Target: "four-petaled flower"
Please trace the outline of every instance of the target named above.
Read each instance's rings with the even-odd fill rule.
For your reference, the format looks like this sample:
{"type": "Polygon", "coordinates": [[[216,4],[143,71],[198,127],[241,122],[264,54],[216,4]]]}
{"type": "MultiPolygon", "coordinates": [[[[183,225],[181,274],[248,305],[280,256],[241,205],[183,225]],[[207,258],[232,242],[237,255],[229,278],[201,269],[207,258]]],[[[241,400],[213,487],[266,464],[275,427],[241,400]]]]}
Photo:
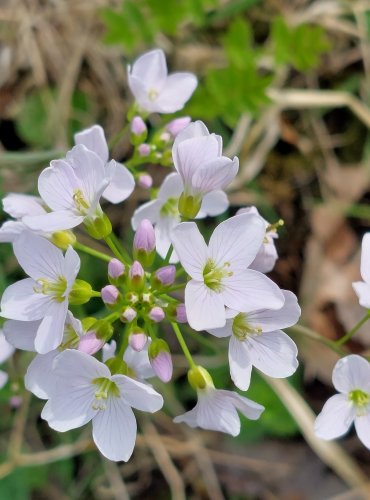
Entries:
{"type": "Polygon", "coordinates": [[[357,296],[358,296],[360,305],[366,308],[370,309],[370,232],[364,235],[362,242],[361,259],[361,266],[360,270],[363,281],[358,282],[354,282],[352,285],[357,296]]]}

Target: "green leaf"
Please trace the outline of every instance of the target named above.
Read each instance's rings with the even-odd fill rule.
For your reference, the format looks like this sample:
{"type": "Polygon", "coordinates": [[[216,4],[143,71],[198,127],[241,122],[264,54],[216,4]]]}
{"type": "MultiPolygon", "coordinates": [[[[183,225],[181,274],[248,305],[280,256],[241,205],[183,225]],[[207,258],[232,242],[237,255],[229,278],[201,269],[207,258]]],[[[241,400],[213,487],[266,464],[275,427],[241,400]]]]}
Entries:
{"type": "Polygon", "coordinates": [[[16,129],[22,140],[33,146],[45,148],[52,145],[53,139],[53,135],[48,120],[48,111],[51,107],[54,101],[53,95],[47,88],[38,92],[28,95],[25,99],[18,115],[16,118],[16,129]]]}
{"type": "Polygon", "coordinates": [[[251,57],[251,53],[252,37],[252,31],[249,23],[238,17],[236,20],[232,22],[226,34],[222,39],[227,57],[231,64],[239,68],[243,68],[250,64],[247,57],[251,57]]]}

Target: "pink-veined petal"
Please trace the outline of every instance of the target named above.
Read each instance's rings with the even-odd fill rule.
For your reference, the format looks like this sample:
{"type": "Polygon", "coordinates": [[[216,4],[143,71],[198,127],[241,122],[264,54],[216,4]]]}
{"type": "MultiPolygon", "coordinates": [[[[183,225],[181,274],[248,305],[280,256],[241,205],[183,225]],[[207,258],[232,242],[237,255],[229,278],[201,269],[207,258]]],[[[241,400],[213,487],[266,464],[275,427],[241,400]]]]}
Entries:
{"type": "Polygon", "coordinates": [[[264,332],[266,332],[278,330],[292,326],[297,323],[301,312],[296,295],[289,291],[282,290],[285,300],[284,305],[278,310],[265,309],[254,311],[249,308],[247,303],[244,311],[248,313],[247,320],[252,327],[259,328],[264,332]]]}
{"type": "Polygon", "coordinates": [[[232,160],[225,157],[220,157],[203,166],[195,171],[191,181],[194,191],[202,193],[207,193],[212,191],[226,188],[236,176],[239,168],[239,161],[237,157],[232,160]]]}
{"type": "Polygon", "coordinates": [[[63,339],[64,329],[68,307],[68,303],[66,300],[62,302],[53,301],[50,305],[45,316],[42,320],[38,329],[35,340],[35,348],[38,353],[45,354],[59,347],[63,339]]]}
{"type": "Polygon", "coordinates": [[[94,125],[86,129],[85,129],[78,133],[76,133],[74,137],[76,145],[81,144],[98,155],[104,163],[108,163],[109,154],[108,147],[103,128],[99,125],[94,125]]]}
{"type": "Polygon", "coordinates": [[[203,280],[203,270],[208,258],[208,249],[203,237],[200,232],[197,226],[194,222],[186,222],[178,225],[172,230],[171,240],[182,265],[186,271],[191,277],[200,281],[203,280]]]}
{"type": "Polygon", "coordinates": [[[64,159],[53,160],[50,167],[45,168],[41,173],[38,179],[38,190],[42,198],[49,207],[55,211],[61,211],[66,210],[71,211],[75,211],[75,204],[73,200],[74,191],[79,188],[79,183],[73,168],[72,167],[69,162],[64,159]]]}
{"type": "Polygon", "coordinates": [[[196,219],[204,218],[205,217],[210,216],[214,217],[225,212],[229,206],[229,202],[227,196],[225,192],[221,190],[216,190],[206,194],[203,198],[200,210],[197,215],[196,219]]]}
{"type": "Polygon", "coordinates": [[[199,331],[207,329],[218,328],[224,326],[226,321],[225,314],[225,309],[223,303],[222,296],[208,288],[204,283],[192,280],[187,283],[185,290],[185,301],[188,323],[194,330],[199,331]]]}

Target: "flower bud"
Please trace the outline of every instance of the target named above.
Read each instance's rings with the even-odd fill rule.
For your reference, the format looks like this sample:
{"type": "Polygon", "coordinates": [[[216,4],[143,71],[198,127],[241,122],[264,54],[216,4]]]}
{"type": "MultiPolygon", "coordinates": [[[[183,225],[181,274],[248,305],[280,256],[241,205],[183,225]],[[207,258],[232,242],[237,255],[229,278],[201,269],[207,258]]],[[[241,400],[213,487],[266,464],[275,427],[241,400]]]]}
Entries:
{"type": "Polygon", "coordinates": [[[165,128],[173,137],[174,138],[188,125],[190,124],[191,120],[191,118],[186,116],[186,117],[177,118],[168,123],[165,128]]]}
{"type": "Polygon", "coordinates": [[[120,318],[121,320],[121,321],[130,323],[131,322],[136,318],[137,314],[137,312],[131,307],[129,306],[128,305],[122,313],[120,318]]]}
{"type": "Polygon", "coordinates": [[[195,366],[189,370],[187,375],[189,383],[195,390],[201,389],[202,390],[206,388],[207,386],[214,387],[213,381],[210,375],[207,370],[200,366],[195,366]]]}
{"type": "Polygon", "coordinates": [[[131,143],[135,146],[137,146],[141,144],[146,140],[147,134],[147,128],[145,123],[141,117],[140,116],[136,116],[132,119],[130,128],[131,130],[130,139],[131,143]]]}
{"type": "Polygon", "coordinates": [[[157,286],[169,286],[173,284],[175,280],[176,274],[176,267],[173,265],[169,265],[162,267],[155,271],[153,279],[154,284],[157,286]]]}
{"type": "Polygon", "coordinates": [[[78,345],[76,349],[87,354],[92,355],[99,351],[103,347],[105,343],[102,339],[97,338],[95,331],[90,331],[81,337],[78,345]]]}
{"type": "Polygon", "coordinates": [[[93,294],[92,288],[90,284],[84,280],[76,279],[69,294],[69,303],[72,305],[80,305],[85,303],[89,301],[93,294]]]}
{"type": "Polygon", "coordinates": [[[17,394],[10,397],[9,404],[12,409],[16,409],[20,407],[23,401],[23,400],[22,396],[17,394]]]}
{"type": "Polygon", "coordinates": [[[151,147],[148,144],[144,143],[139,145],[138,150],[139,156],[144,157],[145,157],[149,155],[151,151],[151,147]]]}
{"type": "Polygon", "coordinates": [[[58,231],[53,233],[51,237],[51,241],[54,245],[63,250],[66,250],[70,245],[72,246],[74,245],[76,241],[76,237],[72,231],[68,230],[64,230],[62,231],[58,231]]]}
{"type": "Polygon", "coordinates": [[[143,267],[139,261],[135,260],[132,265],[129,271],[129,277],[131,282],[131,286],[136,290],[140,289],[144,285],[145,273],[143,267]]]}
{"type": "Polygon", "coordinates": [[[133,350],[139,352],[143,350],[147,342],[148,338],[144,331],[140,330],[132,331],[129,337],[129,344],[133,350]]]}
{"type": "Polygon", "coordinates": [[[107,285],[101,289],[101,297],[104,303],[108,305],[112,305],[116,303],[119,297],[119,290],[113,285],[107,285]]]}
{"type": "Polygon", "coordinates": [[[171,380],[173,371],[173,367],[172,360],[168,344],[162,339],[156,339],[151,342],[148,349],[148,352],[150,363],[155,373],[159,379],[166,383],[171,380]]]}
{"type": "Polygon", "coordinates": [[[152,187],[153,181],[152,177],[148,174],[147,173],[145,174],[141,174],[138,178],[138,184],[141,188],[145,189],[149,189],[152,187]]]}
{"type": "Polygon", "coordinates": [[[178,304],[176,308],[176,321],[179,323],[187,323],[187,317],[185,304],[178,304]]]}
{"type": "Polygon", "coordinates": [[[108,236],[109,236],[112,231],[112,226],[110,220],[106,214],[102,213],[102,214],[98,216],[93,219],[85,219],[84,223],[86,230],[90,236],[96,239],[103,239],[108,236]]]}
{"type": "Polygon", "coordinates": [[[200,210],[202,199],[198,197],[195,197],[191,195],[187,195],[183,192],[180,196],[178,206],[179,212],[184,218],[189,219],[194,219],[200,210]]]}
{"type": "Polygon", "coordinates": [[[159,322],[163,320],[165,318],[165,314],[162,308],[157,306],[154,306],[150,311],[148,316],[149,316],[150,319],[155,322],[159,322]]]}
{"type": "Polygon", "coordinates": [[[119,260],[115,258],[114,258],[112,259],[111,259],[108,265],[108,276],[114,280],[116,280],[125,274],[125,267],[123,263],[119,260]]]}
{"type": "Polygon", "coordinates": [[[98,320],[91,326],[91,331],[94,331],[97,338],[102,340],[106,343],[112,337],[113,333],[113,327],[111,323],[103,319],[99,320],[98,320]]]}
{"type": "Polygon", "coordinates": [[[166,132],[163,132],[160,136],[159,138],[161,142],[166,143],[170,141],[171,137],[170,133],[166,132]]]}
{"type": "Polygon", "coordinates": [[[112,375],[116,374],[127,375],[129,371],[129,369],[126,363],[122,358],[118,357],[113,357],[109,359],[108,359],[105,364],[107,365],[112,375]]]}
{"type": "Polygon", "coordinates": [[[154,259],[155,255],[156,242],[154,229],[152,223],[147,219],[143,219],[140,223],[138,228],[135,234],[133,244],[133,252],[134,258],[138,260],[145,266],[151,265],[154,259]]]}

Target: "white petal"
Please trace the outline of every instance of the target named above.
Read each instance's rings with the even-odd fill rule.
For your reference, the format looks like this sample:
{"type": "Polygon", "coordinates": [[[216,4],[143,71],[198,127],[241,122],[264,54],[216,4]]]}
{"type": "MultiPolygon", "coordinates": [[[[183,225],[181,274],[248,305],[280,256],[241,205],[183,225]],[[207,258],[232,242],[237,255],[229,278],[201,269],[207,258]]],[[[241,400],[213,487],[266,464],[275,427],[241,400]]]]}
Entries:
{"type": "Polygon", "coordinates": [[[154,224],[158,222],[160,215],[161,204],[158,200],[155,200],[145,203],[137,208],[134,213],[131,221],[133,229],[136,230],[142,220],[147,219],[154,224]]]}
{"type": "Polygon", "coordinates": [[[93,439],[100,452],[107,458],[114,461],[126,461],[131,457],[135,444],[137,428],[135,417],[131,408],[119,397],[109,397],[107,403],[107,409],[98,411],[93,419],[93,439]]]}
{"type": "Polygon", "coordinates": [[[370,284],[370,233],[366,233],[368,234],[365,234],[362,241],[361,258],[361,275],[364,281],[370,284]]]}
{"type": "Polygon", "coordinates": [[[25,377],[25,388],[41,399],[46,399],[53,394],[56,381],[54,377],[52,369],[54,360],[61,353],[57,350],[55,350],[43,355],[37,354],[28,367],[25,377]]]}
{"type": "Polygon", "coordinates": [[[155,376],[155,374],[150,363],[148,353],[148,345],[152,339],[149,338],[147,343],[144,349],[138,352],[133,349],[129,346],[126,348],[123,359],[134,373],[135,377],[139,380],[144,380],[155,376]]]}
{"type": "Polygon", "coordinates": [[[225,192],[221,190],[216,190],[206,194],[203,198],[200,210],[195,218],[198,219],[203,218],[207,216],[216,216],[225,212],[229,206],[229,202],[227,196],[225,192]]]}
{"type": "Polygon", "coordinates": [[[158,194],[158,199],[163,200],[161,201],[166,201],[170,198],[179,198],[183,190],[183,183],[181,177],[178,173],[173,172],[165,177],[159,189],[158,194]]]}
{"type": "Polygon", "coordinates": [[[316,419],[314,429],[316,435],[322,439],[329,440],[334,439],[343,435],[347,432],[353,421],[355,416],[355,412],[354,409],[346,396],[341,394],[338,394],[331,397],[325,404],[321,412],[316,419]]]}
{"type": "Polygon", "coordinates": [[[207,329],[218,328],[224,326],[226,321],[225,315],[225,311],[223,303],[222,296],[213,291],[203,284],[203,283],[192,280],[187,283],[185,290],[185,301],[188,323],[194,330],[199,331],[207,329]]]}
{"type": "Polygon", "coordinates": [[[42,205],[42,201],[40,198],[33,196],[15,193],[10,193],[2,200],[3,206],[3,210],[15,219],[19,219],[26,215],[40,215],[45,213],[45,210],[42,205]]]}
{"type": "MultiPolygon", "coordinates": [[[[191,123],[180,132],[177,136],[174,143],[174,148],[176,149],[180,143],[186,140],[191,139],[197,137],[205,136],[209,136],[210,134],[205,124],[202,121],[198,120],[191,123]]],[[[219,143],[218,156],[222,155],[221,154],[222,146],[222,138],[219,136],[215,136],[219,143]]]]}
{"type": "Polygon", "coordinates": [[[193,93],[197,85],[197,79],[192,73],[174,73],[168,77],[156,101],[156,105],[160,113],[173,113],[182,109],[193,93]]]}
{"type": "Polygon", "coordinates": [[[36,337],[37,331],[40,325],[40,321],[23,321],[9,320],[4,323],[3,328],[4,334],[8,342],[18,349],[29,351],[35,351],[34,342],[36,337]]]}
{"type": "Polygon", "coordinates": [[[229,345],[229,352],[228,352],[231,377],[235,385],[241,390],[245,391],[249,388],[251,376],[252,364],[250,357],[246,348],[245,342],[240,341],[232,334],[229,345]]]}
{"type": "Polygon", "coordinates": [[[31,321],[43,318],[49,308],[52,298],[49,296],[34,292],[34,288],[36,285],[35,280],[28,278],[17,282],[7,287],[3,294],[1,301],[1,316],[8,319],[14,319],[22,321],[31,321]]]}
{"type": "Polygon", "coordinates": [[[4,387],[8,380],[8,374],[5,372],[1,370],[0,371],[0,389],[2,389],[4,387]]]}
{"type": "Polygon", "coordinates": [[[123,375],[113,375],[112,379],[117,385],[120,391],[122,400],[132,407],[136,409],[153,413],[162,408],[163,404],[163,397],[151,387],[138,381],[123,375]]]}
{"type": "Polygon", "coordinates": [[[109,359],[113,358],[115,356],[116,348],[116,342],[117,341],[113,340],[109,343],[107,343],[103,346],[102,353],[102,359],[104,363],[109,359]]]}
{"type": "Polygon", "coordinates": [[[266,243],[263,243],[256,257],[250,265],[250,268],[264,273],[268,273],[273,269],[278,258],[278,254],[275,245],[276,244],[272,240],[266,243]]]}
{"type": "Polygon", "coordinates": [[[225,305],[230,308],[238,311],[242,311],[246,308],[250,309],[260,309],[267,306],[271,309],[280,309],[284,303],[284,296],[278,286],[263,274],[253,270],[247,269],[248,270],[235,272],[231,277],[227,277],[222,280],[223,286],[222,294],[225,305]]]}
{"type": "Polygon", "coordinates": [[[227,319],[224,327],[212,329],[207,329],[207,332],[219,338],[229,337],[232,333],[232,326],[233,322],[232,319],[227,319]]]}
{"type": "Polygon", "coordinates": [[[238,411],[239,411],[246,417],[251,420],[257,420],[261,414],[264,410],[263,406],[249,399],[242,396],[235,392],[231,391],[222,390],[218,391],[224,398],[228,398],[232,403],[238,411]]]}
{"type": "Polygon", "coordinates": [[[197,226],[194,222],[187,222],[177,225],[172,231],[172,243],[174,247],[182,265],[188,274],[193,278],[199,280],[203,280],[203,270],[208,258],[208,249],[203,237],[200,232],[197,226]]]}
{"type": "Polygon", "coordinates": [[[7,359],[11,357],[15,350],[15,349],[13,345],[9,343],[4,334],[0,329],[0,363],[4,363],[7,359]]]}
{"type": "Polygon", "coordinates": [[[211,236],[209,244],[209,250],[211,258],[213,259],[217,266],[223,266],[226,262],[230,263],[232,270],[246,269],[255,257],[263,241],[265,234],[265,226],[262,219],[255,215],[244,214],[236,216],[230,218],[218,225],[211,236]]]}
{"type": "Polygon", "coordinates": [[[59,160],[53,160],[50,167],[45,168],[41,173],[38,179],[38,190],[42,198],[45,202],[52,210],[59,211],[65,210],[74,211],[75,207],[73,196],[75,190],[79,188],[79,183],[74,171],[70,163],[63,159],[59,160]]]}
{"type": "Polygon", "coordinates": [[[52,232],[75,228],[77,226],[83,222],[84,216],[79,215],[69,210],[60,210],[62,211],[51,212],[44,215],[36,216],[28,216],[23,218],[23,221],[27,228],[31,229],[35,231],[52,232]]]}
{"type": "Polygon", "coordinates": [[[64,276],[64,259],[62,251],[46,239],[29,231],[25,231],[15,240],[13,247],[14,253],[20,265],[28,275],[36,281],[41,278],[46,278],[52,281],[57,280],[60,276],[64,276]]]}
{"type": "Polygon", "coordinates": [[[237,157],[232,160],[225,157],[220,157],[201,167],[196,170],[192,178],[192,185],[195,191],[206,193],[210,192],[214,190],[223,189],[227,187],[235,177],[239,168],[239,161],[237,157]]]}
{"type": "Polygon", "coordinates": [[[298,366],[297,353],[297,347],[290,337],[283,332],[278,330],[273,332],[263,333],[254,337],[248,338],[245,342],[249,357],[253,365],[258,369],[270,377],[283,378],[291,376],[296,370],[298,366]]]}
{"type": "MultiPolygon", "coordinates": [[[[129,74],[143,81],[148,89],[155,89],[162,88],[166,81],[167,75],[167,66],[165,56],[163,50],[157,49],[146,53],[139,57],[133,64],[129,74]]],[[[134,89],[130,87],[135,96],[134,89]]]]}
{"type": "Polygon", "coordinates": [[[42,320],[38,329],[35,340],[35,348],[38,353],[45,354],[59,347],[63,339],[64,328],[68,307],[68,303],[66,300],[62,302],[53,301],[50,305],[45,316],[42,320]]]}
{"type": "Polygon", "coordinates": [[[64,261],[64,265],[63,274],[62,274],[65,278],[67,282],[67,289],[64,295],[65,296],[69,293],[72,286],[80,269],[80,265],[81,263],[80,258],[77,252],[70,246],[69,246],[65,254],[64,261]]]}
{"type": "MultiPolygon", "coordinates": [[[[169,217],[161,217],[155,227],[156,249],[158,254],[164,259],[170,247],[171,243],[172,230],[178,225],[179,221],[177,218],[169,217]]],[[[174,249],[171,255],[170,263],[178,263],[179,259],[174,249]]]]}
{"type": "Polygon", "coordinates": [[[110,165],[111,165],[112,175],[111,180],[108,186],[103,193],[103,197],[112,203],[116,204],[121,202],[125,200],[130,196],[134,189],[135,185],[135,181],[133,176],[127,168],[123,165],[111,160],[110,165]]]}
{"type": "Polygon", "coordinates": [[[18,221],[5,221],[0,228],[0,243],[13,243],[22,231],[26,230],[27,228],[22,222],[18,221]]]}
{"type": "Polygon", "coordinates": [[[80,132],[75,134],[74,138],[75,140],[75,144],[81,144],[90,150],[94,152],[101,158],[104,163],[107,163],[109,155],[108,147],[103,128],[99,125],[94,125],[80,132]]]}
{"type": "Polygon", "coordinates": [[[359,302],[361,306],[366,308],[370,308],[370,286],[368,283],[362,282],[353,282],[352,285],[355,292],[359,299],[359,302]]]}
{"type": "Polygon", "coordinates": [[[356,416],[355,419],[355,427],[358,437],[363,444],[363,445],[369,449],[370,449],[370,416],[368,412],[367,414],[360,416],[356,416]]]}
{"type": "Polygon", "coordinates": [[[348,355],[337,362],[334,368],[332,380],[334,386],[338,392],[347,393],[355,389],[359,389],[367,393],[370,393],[370,363],[362,357],[358,355],[348,355]]]}
{"type": "Polygon", "coordinates": [[[301,311],[297,301],[297,297],[291,291],[282,290],[285,300],[283,307],[277,310],[265,309],[256,311],[248,310],[247,320],[250,325],[257,328],[261,328],[265,332],[277,330],[289,327],[297,323],[300,316],[301,311]]]}

